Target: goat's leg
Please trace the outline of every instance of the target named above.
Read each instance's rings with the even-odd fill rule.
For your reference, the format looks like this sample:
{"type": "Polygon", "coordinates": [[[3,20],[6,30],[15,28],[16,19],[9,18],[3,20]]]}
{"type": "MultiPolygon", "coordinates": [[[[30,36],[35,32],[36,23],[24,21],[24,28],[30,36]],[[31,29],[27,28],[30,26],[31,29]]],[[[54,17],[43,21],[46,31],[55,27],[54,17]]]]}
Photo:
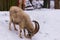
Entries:
{"type": "Polygon", "coordinates": [[[22,37],[22,30],[24,27],[24,23],[22,22],[20,23],[19,24],[19,35],[21,39],[22,37]]]}
{"type": "Polygon", "coordinates": [[[22,30],[23,29],[19,28],[19,37],[22,38],[22,30]]]}
{"type": "Polygon", "coordinates": [[[11,20],[9,23],[9,30],[11,30],[11,20]]]}
{"type": "Polygon", "coordinates": [[[9,26],[9,30],[11,30],[11,29],[12,17],[10,13],[10,17],[9,26]]]}
{"type": "Polygon", "coordinates": [[[27,30],[23,29],[24,33],[25,38],[26,36],[26,31],[27,30]]]}
{"type": "Polygon", "coordinates": [[[18,31],[15,25],[15,23],[13,23],[14,27],[14,30],[18,31]]]}
{"type": "Polygon", "coordinates": [[[28,35],[27,33],[26,38],[30,38],[30,40],[32,36],[31,32],[28,31],[28,35]]]}

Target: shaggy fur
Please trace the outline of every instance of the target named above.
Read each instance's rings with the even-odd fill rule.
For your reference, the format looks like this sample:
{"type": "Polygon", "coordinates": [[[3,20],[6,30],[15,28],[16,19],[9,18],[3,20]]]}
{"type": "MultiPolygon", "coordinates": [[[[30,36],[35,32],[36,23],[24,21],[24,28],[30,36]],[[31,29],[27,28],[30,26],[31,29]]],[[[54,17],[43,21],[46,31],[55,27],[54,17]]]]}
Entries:
{"type": "Polygon", "coordinates": [[[11,23],[13,23],[15,31],[16,30],[17,30],[15,26],[15,24],[18,24],[19,26],[19,35],[22,39],[22,35],[21,34],[23,29],[24,33],[24,36],[28,38],[33,38],[31,37],[39,31],[39,23],[36,21],[32,21],[35,22],[35,29],[29,16],[30,15],[28,15],[20,8],[16,6],[12,6],[12,8],[11,6],[9,12],[10,10],[10,19],[9,26],[9,30],[11,30],[11,23]],[[26,36],[25,29],[29,32],[28,33],[26,36]]]}

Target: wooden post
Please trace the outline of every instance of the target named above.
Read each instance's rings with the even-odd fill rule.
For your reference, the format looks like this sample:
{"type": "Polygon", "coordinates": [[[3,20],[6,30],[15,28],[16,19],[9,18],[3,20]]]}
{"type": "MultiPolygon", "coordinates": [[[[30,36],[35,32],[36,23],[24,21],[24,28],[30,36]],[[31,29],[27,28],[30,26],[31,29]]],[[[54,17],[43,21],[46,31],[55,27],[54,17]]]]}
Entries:
{"type": "Polygon", "coordinates": [[[25,9],[25,0],[19,0],[19,7],[23,9],[24,11],[25,9]]]}
{"type": "Polygon", "coordinates": [[[18,1],[17,6],[19,6],[19,0],[18,1]]]}
{"type": "Polygon", "coordinates": [[[55,0],[54,2],[55,6],[54,7],[55,9],[59,9],[59,0],[55,0]]]}
{"type": "Polygon", "coordinates": [[[22,0],[22,9],[25,10],[25,0],[22,0]]]}

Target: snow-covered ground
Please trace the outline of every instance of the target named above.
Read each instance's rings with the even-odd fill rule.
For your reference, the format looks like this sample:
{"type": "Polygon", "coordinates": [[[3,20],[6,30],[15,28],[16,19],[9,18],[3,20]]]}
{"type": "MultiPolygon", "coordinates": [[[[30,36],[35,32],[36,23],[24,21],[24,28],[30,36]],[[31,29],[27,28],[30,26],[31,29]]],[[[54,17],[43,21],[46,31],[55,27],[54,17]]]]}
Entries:
{"type": "MultiPolygon", "coordinates": [[[[37,20],[38,21],[40,25],[40,29],[38,33],[34,36],[33,36],[32,40],[60,40],[60,10],[48,9],[39,9],[41,10],[35,9],[37,10],[28,11],[24,11],[30,16],[31,20],[37,20]]],[[[9,26],[8,22],[9,24],[9,12],[5,11],[0,11],[0,40],[30,40],[24,37],[22,38],[24,39],[19,38],[17,30],[16,32],[12,27],[12,31],[11,32],[8,28],[9,26]]]]}

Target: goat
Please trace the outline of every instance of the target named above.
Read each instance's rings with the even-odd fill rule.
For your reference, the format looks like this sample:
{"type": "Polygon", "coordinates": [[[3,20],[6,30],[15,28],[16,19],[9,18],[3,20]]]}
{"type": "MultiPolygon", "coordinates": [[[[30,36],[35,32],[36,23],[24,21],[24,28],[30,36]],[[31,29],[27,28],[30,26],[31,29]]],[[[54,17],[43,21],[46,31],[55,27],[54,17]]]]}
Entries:
{"type": "Polygon", "coordinates": [[[31,37],[39,31],[39,23],[37,21],[33,20],[33,21],[35,24],[35,29],[30,18],[28,14],[27,14],[20,8],[16,6],[13,6],[9,8],[11,9],[9,10],[10,14],[10,19],[9,26],[9,30],[11,30],[11,23],[13,23],[15,31],[16,30],[17,30],[15,26],[15,24],[18,24],[19,26],[19,33],[18,33],[20,38],[22,38],[22,34],[21,36],[22,32],[23,29],[24,33],[24,36],[27,38],[33,38],[31,37]],[[29,32],[28,33],[26,36],[25,29],[29,32]]]}

